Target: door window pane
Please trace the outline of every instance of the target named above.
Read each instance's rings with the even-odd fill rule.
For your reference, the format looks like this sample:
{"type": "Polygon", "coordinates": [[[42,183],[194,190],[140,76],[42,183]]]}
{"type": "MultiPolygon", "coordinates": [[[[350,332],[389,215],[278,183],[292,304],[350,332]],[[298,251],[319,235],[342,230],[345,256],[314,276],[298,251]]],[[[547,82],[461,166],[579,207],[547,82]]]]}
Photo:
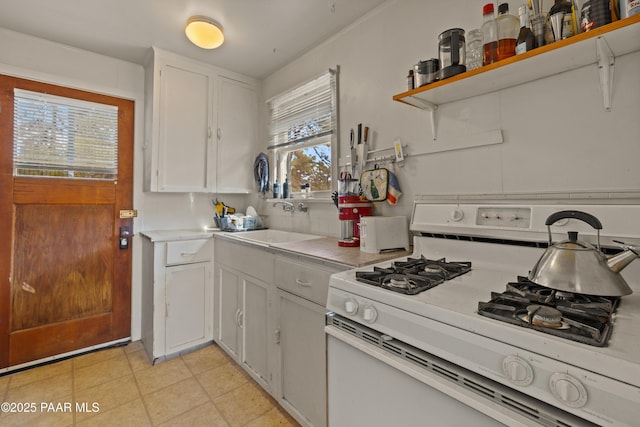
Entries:
{"type": "Polygon", "coordinates": [[[118,108],[114,106],[56,96],[14,88],[14,176],[37,176],[113,180],[117,178],[118,108]]]}

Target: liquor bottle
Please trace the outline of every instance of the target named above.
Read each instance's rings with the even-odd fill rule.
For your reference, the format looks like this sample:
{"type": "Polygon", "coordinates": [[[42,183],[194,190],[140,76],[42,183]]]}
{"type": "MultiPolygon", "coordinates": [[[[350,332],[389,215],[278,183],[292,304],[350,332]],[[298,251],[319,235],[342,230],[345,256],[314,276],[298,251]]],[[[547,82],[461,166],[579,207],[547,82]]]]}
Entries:
{"type": "Polygon", "coordinates": [[[612,19],[610,7],[610,2],[605,0],[588,0],[582,5],[581,12],[581,28],[582,32],[586,32],[607,24],[612,22],[612,19]]]}
{"type": "Polygon", "coordinates": [[[516,42],[516,49],[515,47],[516,54],[521,54],[525,52],[529,51],[535,48],[535,39],[534,35],[529,26],[529,11],[527,5],[523,5],[519,7],[520,30],[516,42]]]}
{"type": "Polygon", "coordinates": [[[496,22],[494,18],[494,8],[493,3],[484,4],[483,11],[483,23],[481,27],[482,34],[483,54],[483,65],[492,64],[498,60],[497,49],[498,51],[498,31],[496,22]]]}
{"type": "Polygon", "coordinates": [[[518,32],[520,27],[518,18],[513,15],[509,14],[509,7],[508,3],[501,3],[498,9],[499,13],[496,21],[498,32],[498,48],[497,52],[498,60],[502,60],[515,55],[515,49],[518,32]]]}
{"type": "Polygon", "coordinates": [[[282,190],[283,195],[283,199],[288,199],[290,196],[290,184],[289,180],[288,175],[287,175],[285,180],[283,184],[283,192],[282,190]]]}

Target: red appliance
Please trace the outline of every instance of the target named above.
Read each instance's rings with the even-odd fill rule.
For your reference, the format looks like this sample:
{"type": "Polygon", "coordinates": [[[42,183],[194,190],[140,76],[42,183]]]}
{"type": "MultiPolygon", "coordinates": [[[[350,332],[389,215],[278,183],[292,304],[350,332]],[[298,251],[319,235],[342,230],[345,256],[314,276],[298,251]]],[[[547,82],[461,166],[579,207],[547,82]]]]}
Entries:
{"type": "Polygon", "coordinates": [[[338,204],[339,218],[341,225],[341,237],[338,244],[344,247],[358,247],[360,244],[360,232],[359,228],[360,218],[364,216],[373,216],[373,203],[361,197],[356,190],[358,186],[358,180],[352,179],[339,180],[338,204]]]}

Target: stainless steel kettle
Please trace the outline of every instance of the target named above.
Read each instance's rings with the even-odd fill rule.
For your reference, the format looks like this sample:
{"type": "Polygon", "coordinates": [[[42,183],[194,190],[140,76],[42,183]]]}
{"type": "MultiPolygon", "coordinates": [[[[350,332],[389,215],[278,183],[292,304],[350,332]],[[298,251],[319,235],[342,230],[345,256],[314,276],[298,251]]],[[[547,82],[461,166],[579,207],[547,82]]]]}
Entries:
{"type": "Polygon", "coordinates": [[[531,271],[529,277],[531,281],[540,285],[558,290],[576,293],[603,296],[624,296],[632,293],[631,289],[619,272],[640,255],[637,248],[622,244],[624,251],[608,258],[600,250],[600,232],[602,225],[600,221],[592,215],[580,211],[568,210],[554,213],[548,217],[544,224],[548,226],[549,240],[549,246],[531,271]],[[597,232],[597,248],[586,242],[578,240],[578,233],[574,231],[568,232],[568,240],[552,243],[551,225],[564,218],[578,219],[592,226],[597,232]]]}

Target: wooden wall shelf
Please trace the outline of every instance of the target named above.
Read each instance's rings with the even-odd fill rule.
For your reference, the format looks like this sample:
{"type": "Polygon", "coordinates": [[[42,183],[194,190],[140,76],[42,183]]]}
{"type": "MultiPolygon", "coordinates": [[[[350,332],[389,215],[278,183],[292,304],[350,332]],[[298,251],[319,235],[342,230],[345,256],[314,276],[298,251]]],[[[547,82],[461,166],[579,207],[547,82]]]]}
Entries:
{"type": "Polygon", "coordinates": [[[613,58],[640,50],[640,14],[589,31],[486,66],[457,75],[448,79],[436,82],[393,96],[393,100],[430,111],[432,116],[438,105],[460,100],[497,91],[592,64],[599,64],[601,70],[600,75],[605,107],[607,109],[606,91],[610,86],[613,74],[613,58]]]}

